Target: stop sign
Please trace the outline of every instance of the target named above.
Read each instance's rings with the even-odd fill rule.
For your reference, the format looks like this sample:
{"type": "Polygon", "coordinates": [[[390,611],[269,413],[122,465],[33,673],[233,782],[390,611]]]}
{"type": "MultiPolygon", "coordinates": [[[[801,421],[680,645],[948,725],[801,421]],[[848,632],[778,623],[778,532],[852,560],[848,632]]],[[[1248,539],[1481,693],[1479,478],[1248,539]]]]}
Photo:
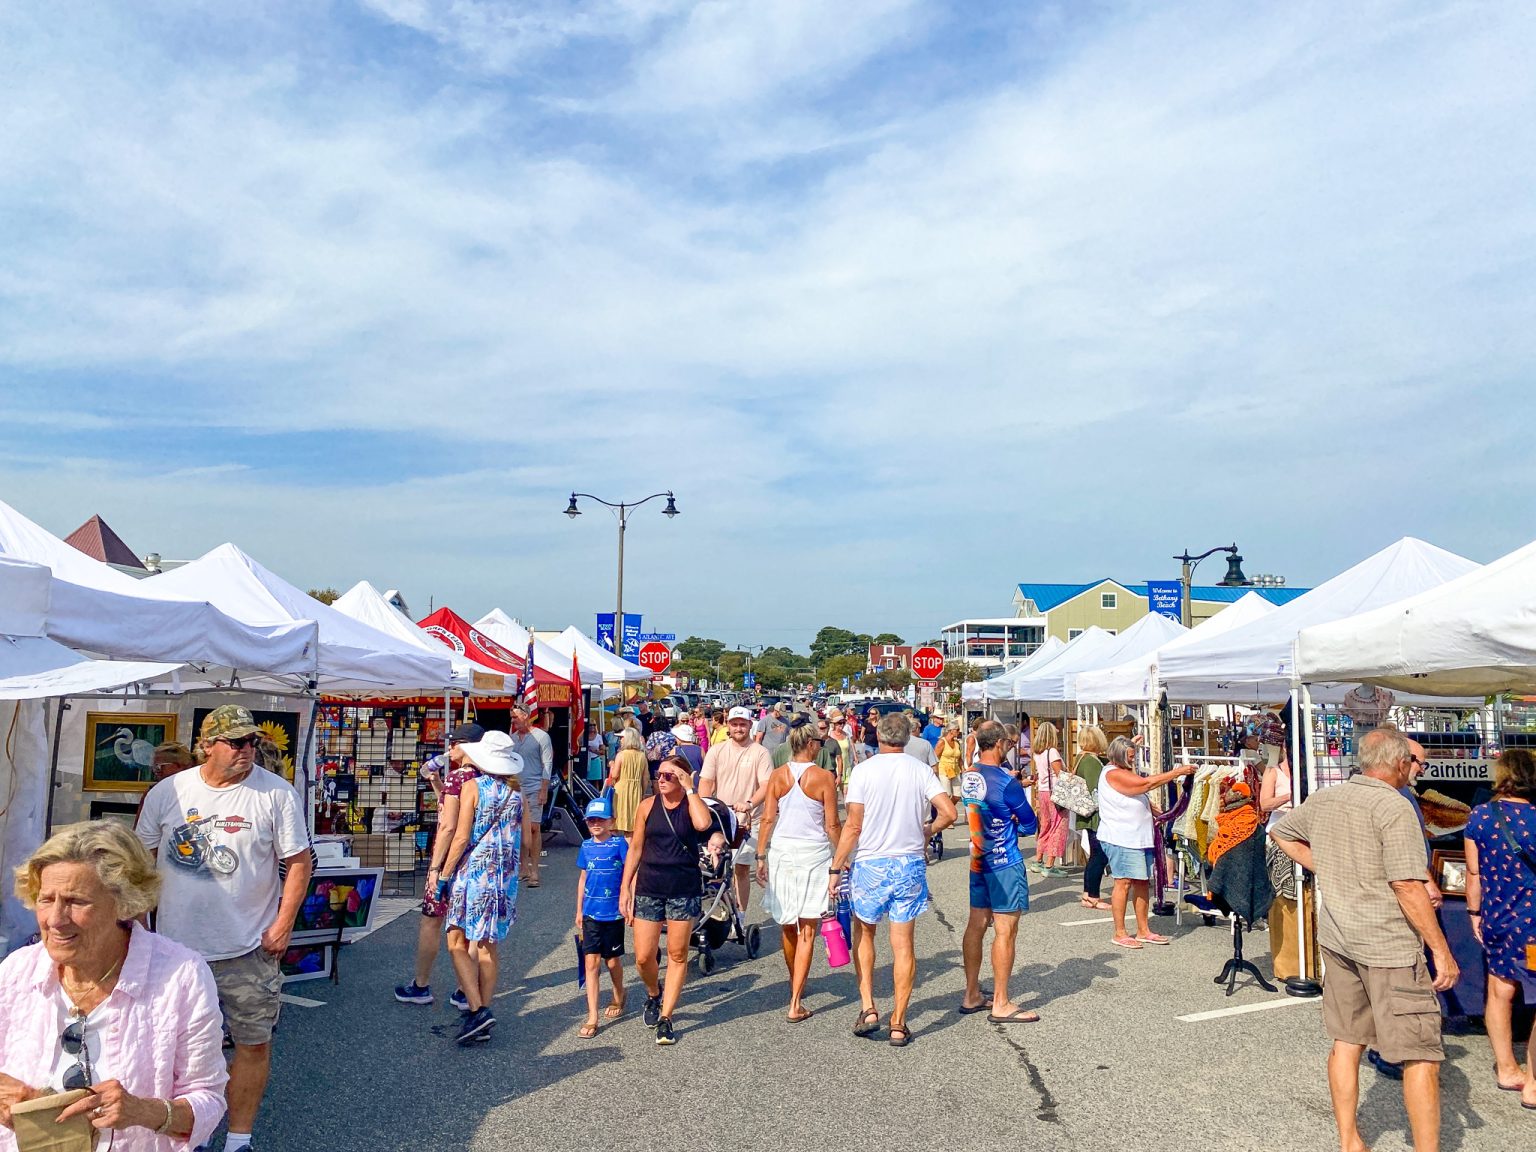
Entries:
{"type": "Polygon", "coordinates": [[[922,680],[936,680],[942,672],[944,667],[944,657],[935,647],[925,646],[914,651],[911,658],[911,670],[922,680]]]}
{"type": "Polygon", "coordinates": [[[648,642],[642,646],[638,654],[638,664],[657,675],[664,673],[671,663],[672,657],[671,651],[666,644],[659,642],[648,642]]]}

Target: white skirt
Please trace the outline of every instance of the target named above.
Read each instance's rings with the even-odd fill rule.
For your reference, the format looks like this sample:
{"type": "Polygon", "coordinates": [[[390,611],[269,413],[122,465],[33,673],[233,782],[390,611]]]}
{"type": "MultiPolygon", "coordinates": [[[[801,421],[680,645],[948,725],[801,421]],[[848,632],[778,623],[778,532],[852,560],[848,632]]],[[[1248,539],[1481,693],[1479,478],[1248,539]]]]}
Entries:
{"type": "Polygon", "coordinates": [[[775,836],[770,844],[768,855],[768,881],[763,897],[765,910],[774,921],[782,925],[794,924],[801,919],[819,919],[827,909],[829,868],[833,853],[830,841],[786,840],[775,836]]]}

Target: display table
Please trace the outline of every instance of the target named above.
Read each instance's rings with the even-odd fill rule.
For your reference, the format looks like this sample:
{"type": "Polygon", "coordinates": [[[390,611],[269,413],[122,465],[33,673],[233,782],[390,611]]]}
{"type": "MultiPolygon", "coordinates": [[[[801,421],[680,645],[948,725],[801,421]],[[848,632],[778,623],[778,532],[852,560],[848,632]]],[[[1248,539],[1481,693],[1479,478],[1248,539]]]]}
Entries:
{"type": "Polygon", "coordinates": [[[1458,982],[1451,991],[1441,994],[1442,1006],[1447,1017],[1483,1016],[1486,982],[1483,950],[1473,933],[1465,899],[1447,898],[1436,915],[1459,969],[1458,982]]]}

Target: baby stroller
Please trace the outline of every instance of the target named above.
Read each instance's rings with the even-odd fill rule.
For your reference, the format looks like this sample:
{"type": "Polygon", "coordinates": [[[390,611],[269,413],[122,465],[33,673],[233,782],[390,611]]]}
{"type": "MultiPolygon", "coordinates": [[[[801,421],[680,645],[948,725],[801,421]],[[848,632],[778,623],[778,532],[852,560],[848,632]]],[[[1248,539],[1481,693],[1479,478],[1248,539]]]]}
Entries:
{"type": "Polygon", "coordinates": [[[715,968],[715,952],[729,940],[744,945],[748,958],[757,958],[761,944],[761,934],[759,926],[745,927],[734,891],[733,876],[733,854],[746,838],[747,831],[730,808],[716,799],[710,798],[704,801],[715,821],[715,831],[724,837],[727,848],[714,857],[705,848],[700,855],[700,869],[703,876],[703,912],[690,938],[699,972],[706,976],[715,968]]]}

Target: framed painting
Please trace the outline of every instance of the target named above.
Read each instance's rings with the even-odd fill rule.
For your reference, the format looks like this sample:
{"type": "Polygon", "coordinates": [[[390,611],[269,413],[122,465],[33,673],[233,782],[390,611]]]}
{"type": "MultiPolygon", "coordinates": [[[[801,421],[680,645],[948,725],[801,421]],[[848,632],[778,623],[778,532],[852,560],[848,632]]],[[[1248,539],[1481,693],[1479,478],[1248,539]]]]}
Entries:
{"type": "MultiPolygon", "coordinates": [[[[292,783],[295,778],[295,759],[299,752],[300,717],[298,712],[254,710],[251,714],[260,731],[261,740],[257,747],[258,764],[292,783]]],[[[192,733],[200,732],[203,721],[213,709],[201,706],[193,711],[192,733]]]]}
{"type": "Polygon", "coordinates": [[[369,931],[383,873],[380,867],[359,868],[320,868],[313,873],[308,890],[295,921],[291,942],[297,944],[335,940],[339,934],[347,942],[369,931]]]}
{"type": "Polygon", "coordinates": [[[1430,868],[1431,874],[1445,897],[1465,900],[1467,896],[1467,873],[1465,853],[1461,851],[1435,850],[1432,855],[1430,868]]]}
{"type": "Polygon", "coordinates": [[[146,792],[154,782],[154,750],[158,745],[177,739],[178,717],[173,713],[87,712],[83,790],[91,791],[146,792]]]}
{"type": "Polygon", "coordinates": [[[132,828],[135,823],[140,802],[134,801],[127,802],[111,801],[91,801],[89,808],[90,820],[110,819],[117,820],[132,828]]]}
{"type": "Polygon", "coordinates": [[[282,978],[285,984],[326,978],[331,975],[333,946],[323,944],[297,944],[289,947],[282,958],[281,965],[282,978]]]}

